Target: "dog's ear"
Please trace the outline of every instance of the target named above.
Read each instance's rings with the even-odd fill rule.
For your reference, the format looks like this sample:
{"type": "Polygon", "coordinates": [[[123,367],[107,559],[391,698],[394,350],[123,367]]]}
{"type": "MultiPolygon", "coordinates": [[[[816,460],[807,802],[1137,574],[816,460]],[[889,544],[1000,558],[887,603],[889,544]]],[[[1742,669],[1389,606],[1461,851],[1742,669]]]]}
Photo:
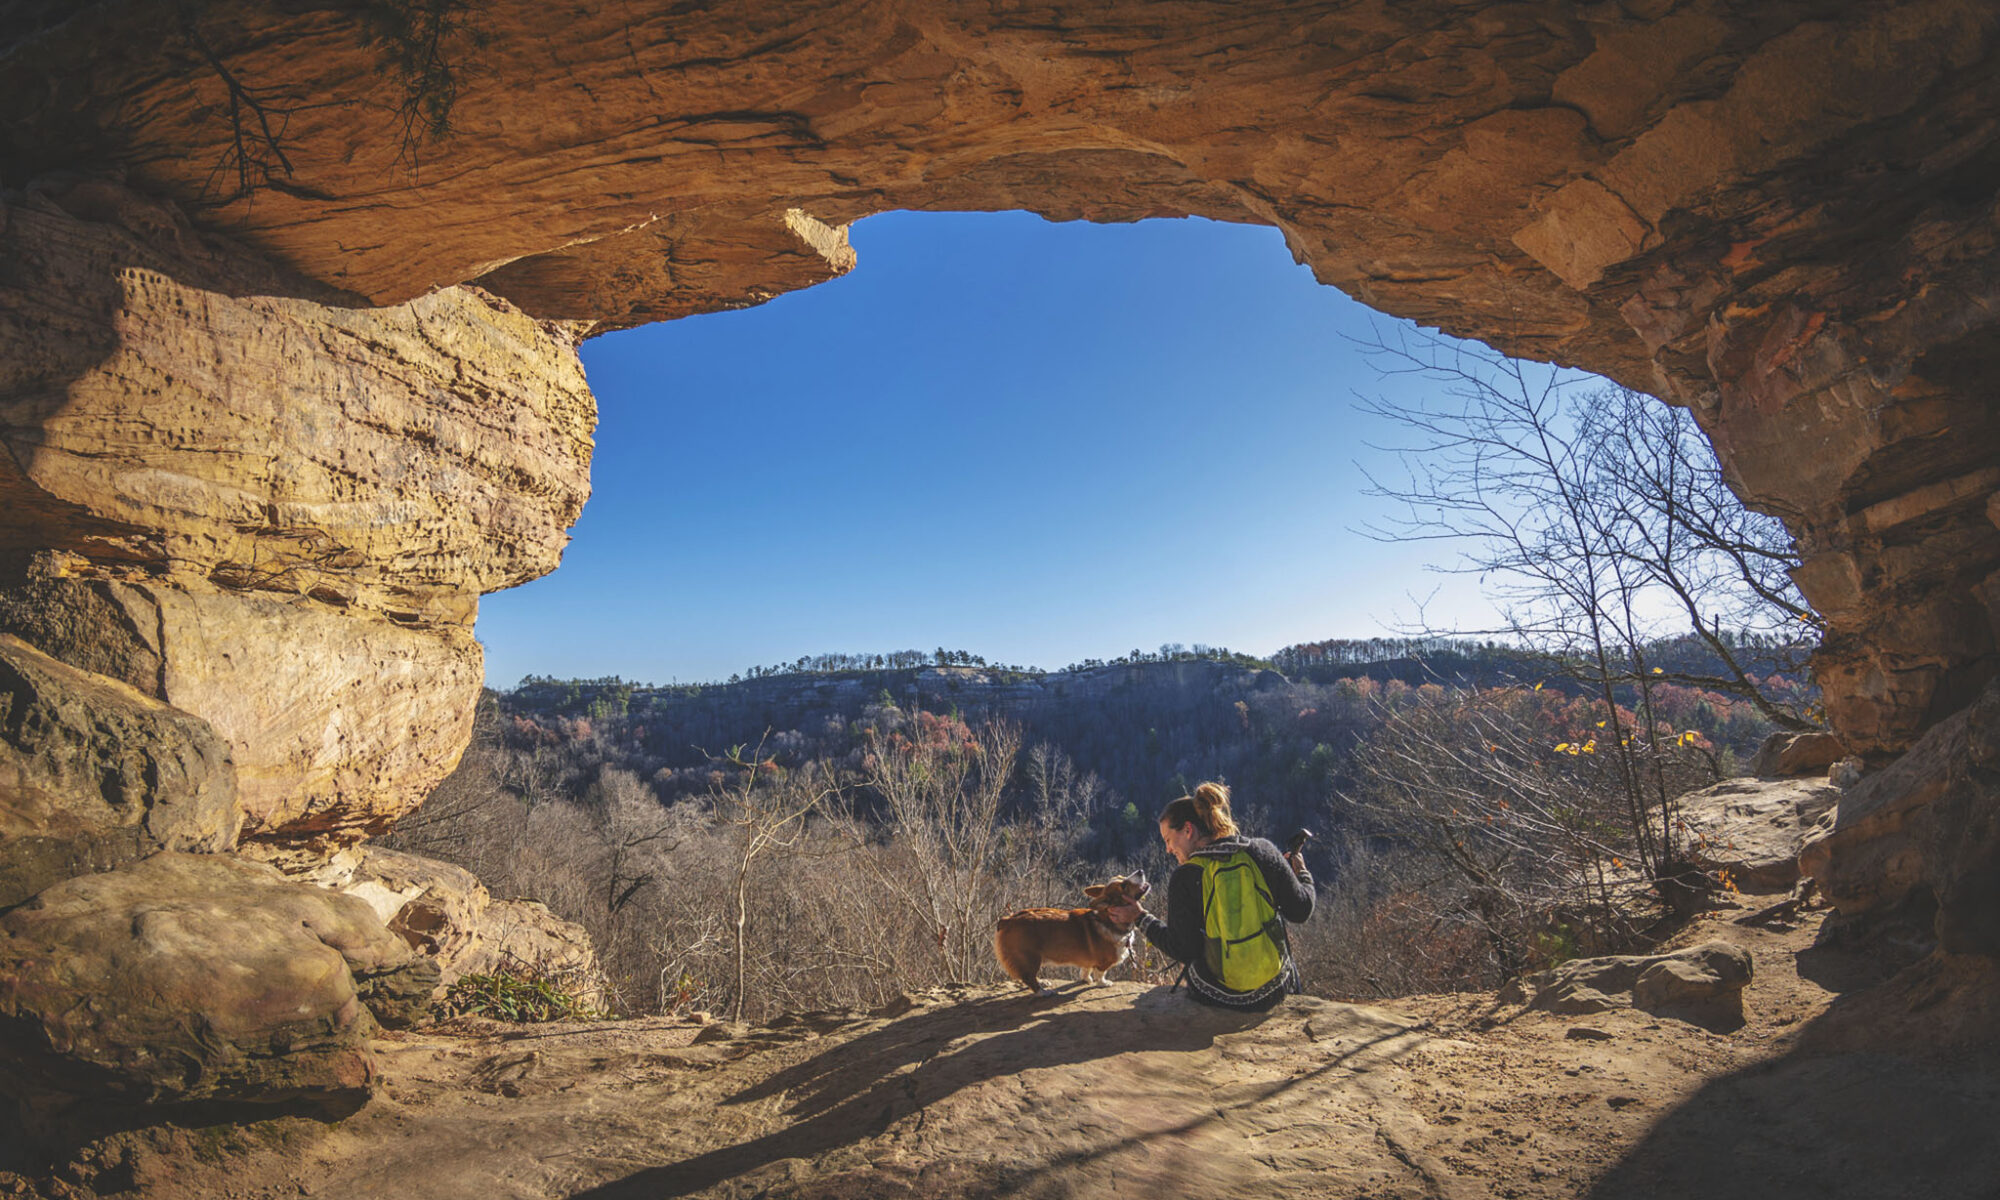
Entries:
{"type": "Polygon", "coordinates": [[[1088,899],[1095,900],[1101,898],[1107,889],[1106,885],[1094,885],[1085,888],[1084,893],[1088,899]]]}

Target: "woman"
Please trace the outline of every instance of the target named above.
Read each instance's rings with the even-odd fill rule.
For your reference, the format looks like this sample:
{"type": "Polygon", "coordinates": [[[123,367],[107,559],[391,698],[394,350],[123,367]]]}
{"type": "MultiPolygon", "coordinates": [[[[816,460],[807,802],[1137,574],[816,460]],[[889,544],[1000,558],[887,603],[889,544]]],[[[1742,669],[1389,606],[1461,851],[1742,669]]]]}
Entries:
{"type": "Polygon", "coordinates": [[[1297,977],[1284,939],[1283,922],[1304,922],[1314,909],[1313,882],[1298,854],[1282,855],[1268,839],[1243,837],[1231,815],[1228,788],[1209,781],[1166,806],[1159,819],[1160,836],[1179,864],[1169,881],[1166,919],[1156,918],[1132,904],[1113,911],[1116,921],[1137,920],[1150,944],[1188,967],[1185,977],[1195,999],[1218,1006],[1250,1010],[1266,1009],[1282,998],[1297,977]]]}

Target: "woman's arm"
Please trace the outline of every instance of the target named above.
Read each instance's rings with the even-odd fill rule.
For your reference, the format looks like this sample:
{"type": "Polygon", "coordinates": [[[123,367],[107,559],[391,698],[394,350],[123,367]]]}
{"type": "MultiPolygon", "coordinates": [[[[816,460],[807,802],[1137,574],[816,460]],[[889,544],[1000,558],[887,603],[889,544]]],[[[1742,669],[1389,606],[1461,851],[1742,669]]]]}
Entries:
{"type": "Polygon", "coordinates": [[[1287,922],[1300,923],[1310,918],[1314,907],[1315,894],[1310,874],[1305,872],[1295,873],[1273,843],[1264,839],[1249,839],[1248,851],[1263,873],[1275,909],[1287,922]]]}
{"type": "Polygon", "coordinates": [[[1201,867],[1197,864],[1185,864],[1178,867],[1170,878],[1168,888],[1167,918],[1163,920],[1148,914],[1142,917],[1140,928],[1150,944],[1177,961],[1192,962],[1204,955],[1205,931],[1201,900],[1201,867]]]}

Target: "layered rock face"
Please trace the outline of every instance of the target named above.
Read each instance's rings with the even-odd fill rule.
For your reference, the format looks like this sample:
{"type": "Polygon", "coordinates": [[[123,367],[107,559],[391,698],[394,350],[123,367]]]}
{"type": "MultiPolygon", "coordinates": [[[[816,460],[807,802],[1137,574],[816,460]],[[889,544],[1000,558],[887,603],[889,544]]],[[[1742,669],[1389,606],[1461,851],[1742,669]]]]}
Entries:
{"type": "Polygon", "coordinates": [[[233,849],[242,821],[227,749],[206,723],[105,677],[67,666],[8,636],[0,635],[0,909],[11,908],[61,880],[111,868],[161,850],[213,853],[233,849]]]}
{"type": "Polygon", "coordinates": [[[472,289],[447,289],[389,309],[343,307],[338,296],[191,229],[175,210],[114,186],[76,183],[19,195],[6,206],[0,305],[0,566],[0,627],[49,653],[205,720],[229,746],[250,841],[270,847],[324,846],[374,833],[420,801],[454,764],[469,734],[482,659],[469,630],[478,595],[552,570],[585,496],[594,408],[567,332],[472,289]]]}

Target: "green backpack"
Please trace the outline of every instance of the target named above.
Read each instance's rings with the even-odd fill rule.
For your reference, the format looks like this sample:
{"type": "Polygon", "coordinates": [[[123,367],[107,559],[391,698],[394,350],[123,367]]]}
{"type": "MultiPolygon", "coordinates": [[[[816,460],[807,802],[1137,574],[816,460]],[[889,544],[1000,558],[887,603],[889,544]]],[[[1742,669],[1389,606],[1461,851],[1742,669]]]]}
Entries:
{"type": "Polygon", "coordinates": [[[1283,924],[1276,915],[1261,869],[1246,851],[1239,851],[1225,858],[1199,858],[1203,870],[1202,893],[1206,937],[1205,955],[1209,976],[1232,991],[1249,992],[1267,985],[1286,965],[1283,924]]]}

